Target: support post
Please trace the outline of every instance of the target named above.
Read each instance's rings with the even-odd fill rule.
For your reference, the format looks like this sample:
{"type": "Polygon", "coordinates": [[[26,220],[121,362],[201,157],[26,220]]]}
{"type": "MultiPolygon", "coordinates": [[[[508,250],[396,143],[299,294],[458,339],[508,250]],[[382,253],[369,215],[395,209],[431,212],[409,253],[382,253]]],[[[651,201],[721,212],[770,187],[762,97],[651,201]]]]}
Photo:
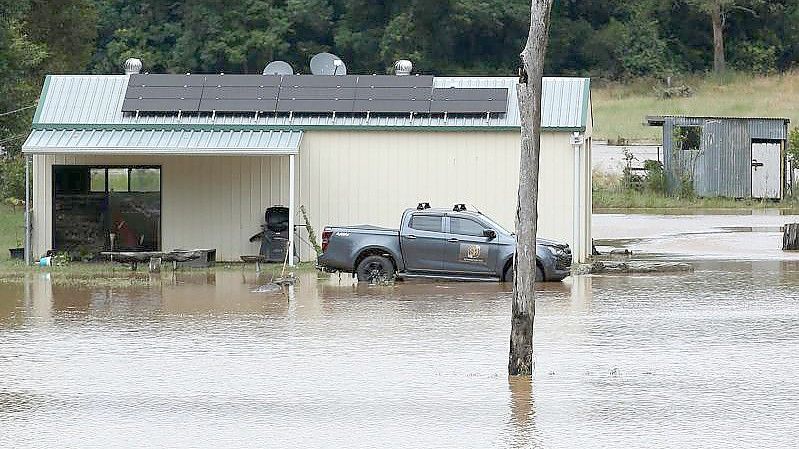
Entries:
{"type": "Polygon", "coordinates": [[[296,212],[295,205],[295,155],[293,154],[289,156],[289,185],[289,234],[288,257],[288,266],[294,267],[295,230],[295,216],[296,212]]]}
{"type": "Polygon", "coordinates": [[[580,149],[582,145],[582,138],[579,132],[575,132],[572,137],[572,143],[574,151],[574,179],[573,186],[574,190],[573,201],[573,231],[572,248],[573,260],[576,262],[582,262],[581,241],[581,184],[580,180],[581,176],[581,158],[580,149]]]}
{"type": "Polygon", "coordinates": [[[26,265],[31,265],[31,220],[30,213],[31,215],[30,201],[31,197],[30,172],[30,156],[25,154],[25,201],[24,205],[25,209],[25,227],[24,250],[24,260],[26,265]]]}

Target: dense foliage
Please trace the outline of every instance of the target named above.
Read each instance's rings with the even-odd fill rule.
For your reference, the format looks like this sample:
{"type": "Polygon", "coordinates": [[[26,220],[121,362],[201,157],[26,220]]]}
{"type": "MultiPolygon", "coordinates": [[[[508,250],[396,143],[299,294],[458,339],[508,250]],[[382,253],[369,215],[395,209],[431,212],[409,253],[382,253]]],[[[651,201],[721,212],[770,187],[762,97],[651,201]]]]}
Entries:
{"type": "MultiPolygon", "coordinates": [[[[344,59],[353,73],[383,73],[400,57],[412,59],[418,72],[444,74],[514,74],[525,41],[530,0],[158,0],[0,0],[0,114],[34,105],[45,73],[120,73],[123,60],[133,56],[141,58],[148,72],[201,72],[258,73],[269,60],[285,59],[301,72],[307,72],[309,56],[319,51],[333,51],[344,59]]],[[[673,74],[710,71],[714,65],[714,35],[711,17],[717,9],[722,15],[728,65],[738,70],[765,73],[787,70],[799,59],[799,0],[593,0],[555,0],[547,71],[552,74],[583,75],[621,80],[637,77],[664,78],[673,74]]],[[[33,114],[33,108],[0,116],[0,145],[13,155],[17,152],[33,114]]]]}

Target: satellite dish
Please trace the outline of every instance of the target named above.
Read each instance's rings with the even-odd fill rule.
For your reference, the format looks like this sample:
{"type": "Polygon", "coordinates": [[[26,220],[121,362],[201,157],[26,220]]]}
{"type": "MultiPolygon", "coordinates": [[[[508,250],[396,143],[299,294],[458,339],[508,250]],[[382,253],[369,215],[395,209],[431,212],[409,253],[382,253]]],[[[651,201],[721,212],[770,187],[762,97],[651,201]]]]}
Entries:
{"type": "Polygon", "coordinates": [[[293,75],[294,71],[291,65],[284,61],[273,61],[266,66],[263,71],[263,75],[293,75]]]}
{"type": "Polygon", "coordinates": [[[336,55],[329,53],[319,53],[312,57],[310,64],[311,72],[315,75],[347,75],[347,69],[345,63],[336,55]]]}

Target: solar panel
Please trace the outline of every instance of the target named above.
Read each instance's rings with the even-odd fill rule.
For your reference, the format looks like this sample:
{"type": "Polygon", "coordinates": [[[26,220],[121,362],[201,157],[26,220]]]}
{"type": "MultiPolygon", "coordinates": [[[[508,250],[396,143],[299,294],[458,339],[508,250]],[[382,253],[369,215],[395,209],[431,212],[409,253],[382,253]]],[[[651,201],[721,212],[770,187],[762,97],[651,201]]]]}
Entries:
{"type": "Polygon", "coordinates": [[[202,98],[207,99],[228,99],[232,100],[251,99],[277,99],[279,87],[227,87],[205,87],[202,98]]]}
{"type": "Polygon", "coordinates": [[[360,88],[356,89],[356,99],[405,100],[425,100],[429,101],[432,97],[430,88],[396,87],[377,87],[373,88],[360,88]]]}
{"type": "Polygon", "coordinates": [[[202,97],[203,93],[203,86],[181,87],[146,87],[132,86],[127,89],[125,97],[137,99],[165,99],[194,98],[198,99],[202,97]]]}
{"type": "Polygon", "coordinates": [[[302,99],[294,100],[281,98],[278,102],[276,110],[279,112],[317,113],[330,113],[334,112],[343,113],[351,113],[353,110],[353,104],[355,100],[349,99],[341,99],[337,100],[331,99],[302,99]]]}
{"type": "Polygon", "coordinates": [[[402,87],[433,88],[433,76],[429,75],[400,76],[392,75],[363,75],[358,78],[358,88],[371,87],[382,87],[389,88],[393,87],[397,88],[402,87]]]}
{"type": "Polygon", "coordinates": [[[432,100],[430,108],[430,113],[449,113],[472,114],[483,114],[488,112],[495,113],[502,113],[507,111],[507,105],[505,102],[493,101],[466,101],[456,100],[452,101],[440,100],[432,100]]]}
{"type": "Polygon", "coordinates": [[[205,86],[238,87],[276,87],[281,85],[281,76],[275,75],[208,75],[205,86]]]}
{"type": "Polygon", "coordinates": [[[214,111],[219,112],[275,112],[277,101],[275,98],[256,99],[225,99],[203,98],[199,104],[198,110],[201,112],[210,112],[214,111]]]}
{"type": "Polygon", "coordinates": [[[504,88],[439,88],[432,91],[432,99],[437,100],[454,101],[458,100],[465,101],[500,101],[507,102],[508,90],[504,88]]]}
{"type": "Polygon", "coordinates": [[[306,88],[313,87],[322,88],[355,87],[359,76],[351,75],[340,76],[310,75],[288,75],[282,77],[281,87],[301,87],[306,88]]]}
{"type": "Polygon", "coordinates": [[[321,100],[344,99],[355,99],[355,89],[350,87],[334,88],[308,87],[281,87],[279,95],[281,99],[306,99],[310,100],[315,99],[321,100]]]}
{"type": "Polygon", "coordinates": [[[336,76],[293,75],[168,75],[137,74],[131,75],[122,108],[126,112],[194,112],[198,111],[245,112],[348,113],[382,113],[386,114],[431,113],[478,114],[507,112],[508,90],[503,88],[433,88],[433,76],[354,75],[336,76]]]}
{"type": "Polygon", "coordinates": [[[377,113],[395,113],[399,114],[418,113],[429,113],[430,109],[430,100],[364,100],[360,99],[355,101],[353,112],[358,113],[370,112],[377,113]]]}
{"type": "Polygon", "coordinates": [[[192,86],[204,86],[206,75],[184,75],[162,74],[132,74],[129,79],[128,86],[161,87],[192,86]]]}
{"type": "Polygon", "coordinates": [[[195,112],[198,110],[200,99],[124,99],[122,110],[128,112],[140,111],[141,112],[170,112],[175,111],[195,112]]]}

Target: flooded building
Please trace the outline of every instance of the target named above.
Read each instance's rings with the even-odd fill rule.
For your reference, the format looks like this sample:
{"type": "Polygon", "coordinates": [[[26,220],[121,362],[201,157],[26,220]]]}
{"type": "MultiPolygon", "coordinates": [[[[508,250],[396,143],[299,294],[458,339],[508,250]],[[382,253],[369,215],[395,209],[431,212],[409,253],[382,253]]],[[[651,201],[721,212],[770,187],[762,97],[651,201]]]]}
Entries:
{"type": "Polygon", "coordinates": [[[752,198],[763,199],[784,199],[789,180],[786,155],[789,119],[780,118],[702,117],[671,116],[646,117],[648,125],[663,127],[663,162],[669,188],[673,192],[677,192],[687,184],[691,184],[696,195],[706,197],[752,198]]]}
{"type": "MultiPolygon", "coordinates": [[[[438,207],[461,203],[472,204],[510,230],[514,227],[518,182],[520,124],[515,77],[439,77],[420,75],[165,75],[140,73],[141,64],[128,64],[125,75],[48,75],[24,150],[32,166],[33,211],[30,222],[30,255],[37,258],[50,249],[96,253],[110,248],[112,234],[118,250],[169,250],[177,248],[214,248],[218,260],[238,261],[241,255],[258,254],[259,244],[249,239],[260,230],[266,208],[278,204],[290,207],[291,226],[298,230],[290,239],[303,261],[315,258],[300,205],[317,233],[326,225],[371,224],[396,228],[403,210],[423,201],[438,207]]],[[[588,78],[548,78],[544,80],[539,235],[568,242],[583,261],[591,250],[591,146],[592,122],[588,78]]]]}

